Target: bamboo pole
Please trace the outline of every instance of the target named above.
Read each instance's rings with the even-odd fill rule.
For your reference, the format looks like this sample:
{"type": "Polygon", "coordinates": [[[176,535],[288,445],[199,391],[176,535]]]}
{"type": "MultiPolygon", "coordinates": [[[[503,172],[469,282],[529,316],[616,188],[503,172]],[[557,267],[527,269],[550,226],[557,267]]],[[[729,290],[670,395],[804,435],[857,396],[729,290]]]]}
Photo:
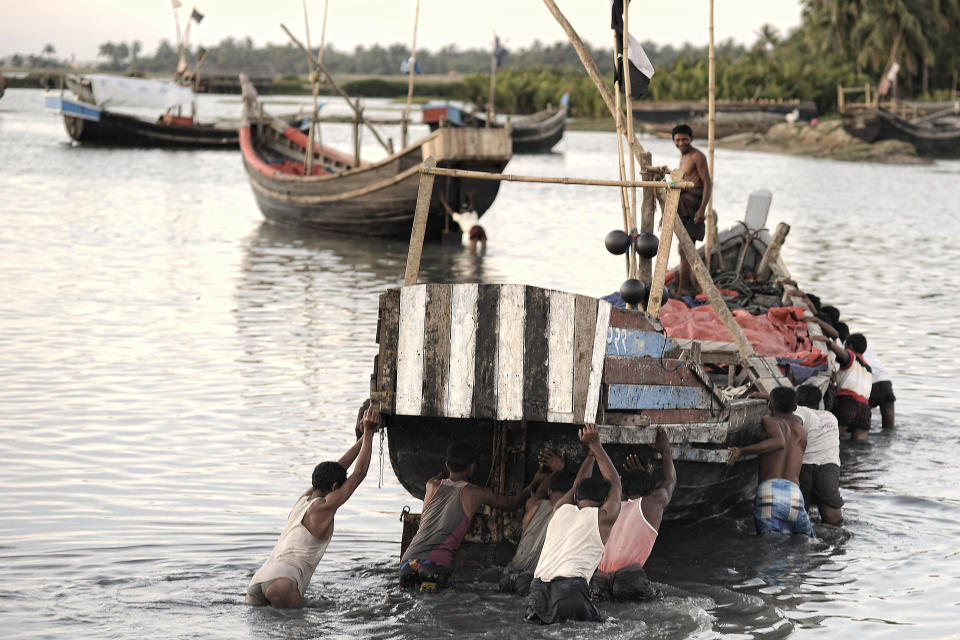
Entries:
{"type": "MultiPolygon", "coordinates": [[[[612,117],[616,118],[616,111],[618,107],[608,87],[602,78],[593,59],[586,49],[582,40],[553,0],[544,0],[545,5],[563,29],[579,57],[588,75],[594,83],[612,117]]],[[[642,165],[644,149],[638,141],[634,140],[635,144],[633,149],[643,169],[647,166],[642,165]]]]}
{"type": "MultiPolygon", "coordinates": [[[[434,175],[458,178],[466,178],[484,180],[496,180],[510,182],[518,182],[556,184],[568,184],[592,186],[617,187],[644,187],[689,189],[695,186],[692,182],[675,180],[669,182],[655,181],[626,181],[580,178],[528,176],[509,174],[488,173],[477,171],[436,167],[428,170],[434,175]]],[[[674,171],[670,176],[674,178],[674,171]]]]}
{"type": "Polygon", "coordinates": [[[412,40],[411,53],[409,60],[408,79],[408,91],[406,105],[404,112],[401,134],[401,148],[406,148],[408,139],[408,129],[409,115],[412,99],[415,69],[416,65],[416,45],[419,16],[420,0],[416,2],[415,21],[412,40]]]}
{"type": "MultiPolygon", "coordinates": [[[[643,197],[641,207],[640,232],[652,233],[654,228],[655,209],[656,197],[656,189],[647,187],[643,189],[643,197]]],[[[638,278],[647,283],[651,282],[651,268],[652,262],[650,258],[638,257],[638,278]]],[[[652,163],[652,154],[645,151],[642,156],[641,163],[641,167],[649,167],[652,163]]],[[[642,179],[646,179],[650,177],[646,172],[641,172],[642,179]]]]}
{"type": "MultiPolygon", "coordinates": [[[[623,13],[622,17],[623,25],[622,47],[623,65],[624,111],[626,122],[627,137],[630,150],[630,178],[632,182],[636,179],[635,152],[634,147],[637,141],[634,134],[633,121],[631,84],[629,70],[629,26],[628,22],[629,8],[629,1],[624,1],[623,6],[623,13]]],[[[627,232],[637,227],[636,208],[636,188],[630,188],[630,228],[627,232]]],[[[636,277],[637,268],[635,252],[630,249],[631,263],[631,277],[636,277]]],[[[618,112],[621,104],[617,100],[618,112]]]]}
{"type": "Polygon", "coordinates": [[[426,159],[422,164],[414,220],[412,225],[403,285],[408,286],[417,284],[425,232],[435,177],[435,162],[432,156],[426,159]]]}
{"type": "MultiPolygon", "coordinates": [[[[325,46],[325,38],[329,4],[329,0],[325,0],[324,5],[324,9],[321,33],[321,41],[317,58],[321,64],[323,61],[325,46]]],[[[322,132],[319,124],[318,109],[319,77],[315,85],[314,98],[314,115],[317,123],[314,128],[316,129],[315,133],[317,144],[322,147],[322,132]]]]}
{"type": "MultiPolygon", "coordinates": [[[[616,117],[619,177],[621,181],[625,181],[626,177],[624,157],[623,156],[623,126],[620,109],[618,107],[616,117]]],[[[627,192],[626,188],[620,188],[620,194],[624,232],[629,234],[631,230],[629,215],[629,205],[627,192]]],[[[626,267],[626,278],[631,278],[631,259],[632,249],[628,249],[625,255],[626,267]]],[[[620,102],[619,93],[619,84],[615,82],[614,91],[615,99],[618,106],[620,102]]],[[[614,48],[613,57],[615,66],[617,63],[616,38],[614,33],[614,48]]]]}
{"type": "MultiPolygon", "coordinates": [[[[308,76],[311,80],[311,84],[313,100],[313,106],[311,114],[311,123],[308,135],[308,142],[305,148],[305,175],[313,175],[313,163],[315,154],[314,145],[318,100],[318,81],[312,68],[310,61],[308,59],[308,76]]],[[[312,48],[310,34],[309,23],[306,0],[302,0],[305,28],[305,32],[308,50],[312,48]]]]}
{"type": "Polygon", "coordinates": [[[782,222],[778,224],[774,234],[763,255],[756,271],[758,278],[765,279],[769,277],[771,270],[771,264],[776,262],[780,254],[780,250],[790,229],[788,224],[782,222]]]}
{"type": "Polygon", "coordinates": [[[842,85],[838,84],[837,87],[837,94],[838,112],[842,115],[844,112],[844,91],[842,85]]]}
{"type": "MultiPolygon", "coordinates": [[[[670,188],[667,192],[663,208],[661,237],[659,242],[656,260],[654,267],[647,306],[647,313],[654,317],[658,317],[661,304],[662,292],[664,288],[666,271],[672,242],[673,228],[677,220],[676,214],[679,202],[680,192],[679,188],[670,188]]],[[[682,170],[676,169],[671,172],[671,179],[675,181],[682,177],[682,170]]]]}
{"type": "Polygon", "coordinates": [[[708,84],[708,171],[715,187],[711,191],[711,195],[706,208],[706,233],[704,254],[708,271],[711,264],[711,257],[716,241],[715,233],[716,227],[716,217],[712,208],[713,192],[716,185],[714,156],[715,142],[715,92],[715,52],[714,29],[714,0],[709,1],[709,41],[708,72],[709,79],[708,84]]]}
{"type": "Polygon", "coordinates": [[[494,115],[495,85],[496,65],[496,34],[494,31],[494,40],[491,52],[490,79],[486,126],[488,128],[492,127],[494,115]]]}
{"type": "Polygon", "coordinates": [[[311,61],[325,76],[337,93],[348,103],[362,123],[371,131],[383,148],[389,152],[390,148],[372,125],[368,121],[363,118],[356,105],[352,102],[350,98],[334,80],[332,76],[319,60],[316,59],[312,54],[292,33],[285,25],[281,24],[281,27],[298,47],[308,56],[311,61]]]}

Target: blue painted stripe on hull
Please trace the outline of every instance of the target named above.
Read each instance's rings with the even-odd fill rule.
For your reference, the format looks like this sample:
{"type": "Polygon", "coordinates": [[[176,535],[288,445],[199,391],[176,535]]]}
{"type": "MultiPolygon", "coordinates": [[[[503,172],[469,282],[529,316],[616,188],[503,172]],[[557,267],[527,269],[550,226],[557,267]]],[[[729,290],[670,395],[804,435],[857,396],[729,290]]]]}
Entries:
{"type": "Polygon", "coordinates": [[[673,343],[665,336],[659,333],[630,329],[610,327],[607,333],[606,355],[615,356],[638,357],[661,357],[667,352],[675,348],[673,343]]]}
{"type": "Polygon", "coordinates": [[[96,121],[100,121],[100,110],[95,107],[81,103],[61,98],[60,96],[45,96],[44,103],[46,110],[74,117],[96,121]]]}
{"type": "Polygon", "coordinates": [[[611,410],[676,409],[683,409],[696,408],[700,405],[702,397],[700,388],[694,387],[663,386],[657,385],[636,385],[614,384],[609,386],[606,407],[611,410]]]}

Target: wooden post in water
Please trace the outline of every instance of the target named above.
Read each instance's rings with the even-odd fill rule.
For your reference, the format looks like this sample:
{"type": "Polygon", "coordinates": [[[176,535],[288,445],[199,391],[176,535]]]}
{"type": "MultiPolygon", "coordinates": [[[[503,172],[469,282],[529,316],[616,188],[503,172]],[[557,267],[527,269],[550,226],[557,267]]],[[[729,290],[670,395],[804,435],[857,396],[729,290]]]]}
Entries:
{"type": "Polygon", "coordinates": [[[360,124],[363,119],[359,98],[358,98],[354,107],[355,113],[353,124],[353,135],[354,157],[355,166],[360,167],[361,148],[360,131],[360,124]]]}
{"type": "Polygon", "coordinates": [[[401,148],[406,148],[408,140],[408,133],[409,115],[411,106],[416,62],[416,44],[419,15],[420,0],[417,0],[415,16],[415,21],[412,40],[411,53],[409,58],[408,81],[408,92],[405,110],[401,127],[401,148]]]}
{"type": "Polygon", "coordinates": [[[404,287],[417,284],[418,276],[427,221],[435,177],[430,171],[436,164],[432,156],[424,161],[419,181],[419,187],[414,219],[412,226],[404,278],[404,287]]]}
{"type": "Polygon", "coordinates": [[[780,250],[790,229],[788,224],[782,222],[778,224],[774,234],[762,257],[757,269],[757,276],[761,279],[767,279],[771,272],[770,265],[776,262],[780,254],[780,250]]]}
{"type": "Polygon", "coordinates": [[[844,91],[842,85],[838,83],[837,88],[837,96],[838,112],[842,115],[844,112],[844,91]]]}
{"type": "MultiPolygon", "coordinates": [[[[654,317],[658,317],[661,304],[661,298],[665,283],[665,278],[672,240],[673,228],[677,220],[677,211],[680,195],[680,189],[675,185],[668,189],[663,208],[661,236],[655,263],[647,306],[647,313],[654,317]]],[[[671,181],[675,183],[679,181],[683,175],[680,169],[674,169],[670,175],[671,181]]]]}

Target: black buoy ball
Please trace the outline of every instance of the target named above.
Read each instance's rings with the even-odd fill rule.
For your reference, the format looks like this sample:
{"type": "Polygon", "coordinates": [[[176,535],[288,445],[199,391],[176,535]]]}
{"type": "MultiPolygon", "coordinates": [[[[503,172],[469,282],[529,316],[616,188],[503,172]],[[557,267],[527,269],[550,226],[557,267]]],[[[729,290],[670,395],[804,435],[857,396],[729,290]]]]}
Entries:
{"type": "Polygon", "coordinates": [[[624,254],[628,249],[630,245],[630,238],[628,234],[621,230],[613,230],[606,235],[605,240],[605,246],[608,251],[613,254],[618,255],[624,254]]]}
{"type": "Polygon", "coordinates": [[[637,254],[643,258],[652,258],[657,255],[659,240],[655,234],[648,232],[641,232],[635,240],[635,249],[637,254]]]}
{"type": "Polygon", "coordinates": [[[619,291],[622,298],[626,303],[634,305],[644,303],[649,294],[649,285],[641,280],[631,278],[623,282],[619,291]]]}

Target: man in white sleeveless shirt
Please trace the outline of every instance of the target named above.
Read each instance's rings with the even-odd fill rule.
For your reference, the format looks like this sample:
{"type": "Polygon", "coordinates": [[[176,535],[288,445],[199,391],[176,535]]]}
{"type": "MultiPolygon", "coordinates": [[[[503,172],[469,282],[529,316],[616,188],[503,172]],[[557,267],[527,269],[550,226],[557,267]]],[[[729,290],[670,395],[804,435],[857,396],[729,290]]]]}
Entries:
{"type": "Polygon", "coordinates": [[[593,424],[585,424],[579,433],[579,438],[597,460],[603,480],[585,476],[592,472],[582,467],[577,483],[555,505],[530,589],[524,620],[549,624],[559,620],[602,620],[590,598],[589,581],[598,565],[611,530],[619,515],[621,504],[621,485],[619,476],[612,462],[600,443],[597,427],[593,424]]]}
{"type": "Polygon", "coordinates": [[[304,606],[304,597],[311,578],[331,539],[334,528],[334,517],[337,510],[354,492],[367,474],[371,457],[372,439],[380,419],[379,411],[369,406],[368,400],[362,418],[362,434],[357,441],[338,461],[322,462],[315,467],[312,476],[312,487],[301,495],[288,516],[286,525],[268,560],[254,575],[249,585],[245,600],[247,604],[255,606],[271,605],[280,608],[295,608],[304,606]],[[347,468],[356,461],[353,473],[347,476],[347,468]]]}

